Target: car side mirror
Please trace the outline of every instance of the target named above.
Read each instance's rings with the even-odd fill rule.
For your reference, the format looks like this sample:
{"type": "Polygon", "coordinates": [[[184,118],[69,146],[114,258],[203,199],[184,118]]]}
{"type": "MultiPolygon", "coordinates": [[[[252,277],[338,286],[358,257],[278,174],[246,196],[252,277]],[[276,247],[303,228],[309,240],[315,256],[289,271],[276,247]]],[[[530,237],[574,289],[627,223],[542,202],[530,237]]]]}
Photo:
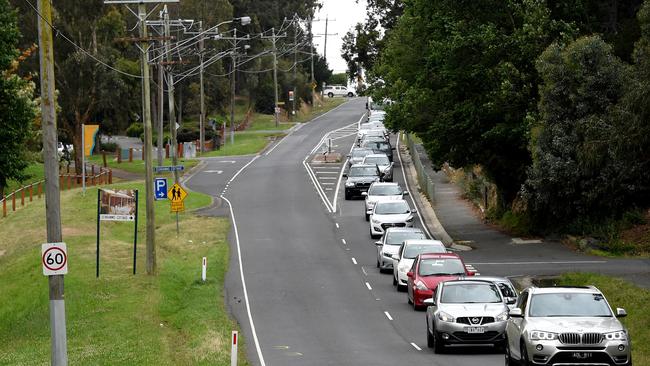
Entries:
{"type": "Polygon", "coordinates": [[[417,213],[417,209],[416,208],[412,208],[414,209],[411,209],[411,213],[417,213]]]}
{"type": "Polygon", "coordinates": [[[405,196],[408,196],[410,193],[407,191],[405,191],[401,193],[405,196]]]}
{"type": "Polygon", "coordinates": [[[507,305],[511,305],[516,303],[516,298],[514,297],[507,297],[506,296],[505,301],[507,305]]]}
{"type": "Polygon", "coordinates": [[[376,240],[375,245],[380,246],[384,245],[383,244],[382,241],[377,241],[376,240]]]}
{"type": "Polygon", "coordinates": [[[348,174],[347,173],[343,173],[342,177],[343,176],[345,178],[349,177],[348,176],[348,174]]]}
{"type": "Polygon", "coordinates": [[[407,272],[407,276],[408,278],[412,278],[414,277],[414,273],[412,271],[408,271],[410,272],[407,272]]]}
{"type": "Polygon", "coordinates": [[[510,310],[509,315],[510,317],[515,318],[521,318],[523,317],[522,312],[523,311],[519,308],[514,308],[510,310]]]}
{"type": "Polygon", "coordinates": [[[627,316],[627,313],[625,309],[623,308],[617,308],[616,311],[616,317],[618,318],[622,318],[627,316]]]}
{"type": "Polygon", "coordinates": [[[365,197],[369,195],[368,194],[367,192],[362,192],[361,195],[365,197]]]}
{"type": "Polygon", "coordinates": [[[423,300],[423,304],[426,306],[435,306],[436,304],[434,298],[428,298],[423,300]]]}

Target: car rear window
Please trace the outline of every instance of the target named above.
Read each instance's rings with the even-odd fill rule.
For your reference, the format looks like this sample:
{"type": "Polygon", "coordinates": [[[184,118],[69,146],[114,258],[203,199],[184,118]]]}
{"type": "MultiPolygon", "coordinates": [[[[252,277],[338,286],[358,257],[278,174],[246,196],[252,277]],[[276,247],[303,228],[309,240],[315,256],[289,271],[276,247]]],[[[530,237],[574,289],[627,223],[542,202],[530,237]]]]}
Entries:
{"type": "MultiPolygon", "coordinates": [[[[402,195],[402,189],[397,185],[374,185],[369,188],[368,195],[380,196],[397,195],[402,195]]],[[[388,165],[387,163],[383,165],[388,165]]]]}
{"type": "Polygon", "coordinates": [[[497,303],[502,302],[502,299],[498,289],[494,284],[482,283],[460,283],[456,284],[445,284],[442,291],[440,303],[497,303]]]}
{"type": "Polygon", "coordinates": [[[411,259],[416,258],[418,255],[428,253],[445,253],[446,249],[442,246],[434,244],[411,244],[406,246],[403,255],[404,258],[411,259]]]}
{"type": "Polygon", "coordinates": [[[410,209],[407,203],[403,201],[399,202],[381,202],[376,205],[374,212],[376,214],[404,214],[409,213],[410,209]]]}
{"type": "Polygon", "coordinates": [[[421,260],[418,273],[422,276],[437,275],[465,275],[465,268],[461,260],[454,258],[446,258],[444,259],[425,259],[421,260]]]}
{"type": "Polygon", "coordinates": [[[352,176],[375,176],[377,175],[377,171],[376,167],[356,167],[354,166],[350,168],[350,172],[349,175],[352,176]]]}

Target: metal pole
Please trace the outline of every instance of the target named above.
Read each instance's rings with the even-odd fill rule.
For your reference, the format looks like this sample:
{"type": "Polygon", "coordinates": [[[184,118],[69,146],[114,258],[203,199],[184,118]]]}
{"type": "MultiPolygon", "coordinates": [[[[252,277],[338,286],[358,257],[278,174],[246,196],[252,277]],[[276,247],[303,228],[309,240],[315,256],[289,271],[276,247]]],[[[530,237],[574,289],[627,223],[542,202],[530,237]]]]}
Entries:
{"type": "Polygon", "coordinates": [[[309,31],[310,51],[311,71],[311,79],[312,83],[313,83],[315,79],[314,74],[314,49],[312,45],[313,41],[312,28],[312,21],[313,21],[310,17],[309,24],[309,31]]]}
{"type": "Polygon", "coordinates": [[[326,15],[325,27],[324,42],[323,59],[326,60],[327,46],[328,27],[328,18],[326,15]]]}
{"type": "Polygon", "coordinates": [[[85,195],[86,187],[86,182],[85,151],[85,124],[82,124],[81,135],[82,133],[82,144],[81,148],[82,156],[82,195],[86,196],[85,195]]]}
{"type": "MultiPolygon", "coordinates": [[[[51,0],[38,0],[38,10],[41,16],[38,20],[40,66],[41,102],[46,195],[46,217],[47,239],[48,243],[62,242],[62,236],[60,210],[59,169],[57,158],[57,127],[55,107],[55,85],[52,34],[52,9],[51,0]]],[[[48,276],[51,338],[51,364],[55,366],[67,366],[67,343],[64,292],[64,276],[60,275],[48,276]]]]}
{"type": "Polygon", "coordinates": [[[234,131],[235,133],[234,120],[235,97],[236,89],[236,64],[237,60],[236,56],[237,40],[237,30],[235,26],[234,30],[234,34],[233,47],[231,57],[232,61],[231,74],[231,89],[230,122],[230,131],[231,145],[234,144],[234,131]]]}
{"type": "Polygon", "coordinates": [[[292,115],[296,114],[297,85],[296,87],[297,81],[297,51],[298,53],[297,35],[298,27],[297,22],[294,28],[294,53],[293,76],[293,92],[292,115]]]}
{"type": "Polygon", "coordinates": [[[278,104],[278,96],[277,73],[277,56],[276,41],[276,37],[274,28],[272,28],[272,41],[273,49],[272,47],[273,59],[273,68],[274,90],[274,104],[275,126],[278,127],[279,125],[279,113],[277,112],[278,104]]]}
{"type": "Polygon", "coordinates": [[[204,74],[203,57],[204,45],[202,21],[199,21],[199,29],[200,35],[199,43],[200,73],[200,135],[200,146],[199,150],[201,154],[205,151],[204,147],[205,141],[205,109],[204,86],[204,74]]]}
{"type": "MultiPolygon", "coordinates": [[[[174,91],[174,84],[173,73],[168,72],[168,97],[169,119],[171,138],[171,149],[170,153],[172,160],[172,165],[177,166],[177,153],[178,149],[176,123],[174,91]]],[[[165,48],[167,61],[170,62],[172,59],[170,51],[170,46],[169,42],[170,34],[169,16],[166,4],[163,11],[164,16],[165,30],[164,29],[165,37],[165,48]]],[[[175,183],[179,183],[179,174],[177,170],[174,170],[174,177],[175,183]]]]}
{"type": "Polygon", "coordinates": [[[153,174],[152,139],[151,105],[150,90],[150,81],[148,55],[148,49],[149,45],[147,39],[146,15],[147,17],[146,6],[143,2],[138,5],[138,14],[140,22],[141,52],[141,61],[143,80],[142,79],[143,91],[144,141],[145,165],[146,225],[146,241],[147,255],[146,268],[147,274],[155,274],[156,268],[155,233],[154,200],[153,174]]]}

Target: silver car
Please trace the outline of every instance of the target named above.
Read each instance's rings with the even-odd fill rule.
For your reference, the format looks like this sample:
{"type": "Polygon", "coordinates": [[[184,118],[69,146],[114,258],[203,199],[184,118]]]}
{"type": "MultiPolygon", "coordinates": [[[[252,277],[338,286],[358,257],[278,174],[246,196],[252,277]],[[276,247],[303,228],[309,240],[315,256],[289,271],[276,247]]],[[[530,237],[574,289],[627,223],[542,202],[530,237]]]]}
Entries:
{"type": "Polygon", "coordinates": [[[369,188],[367,192],[363,192],[362,194],[365,198],[364,206],[365,212],[365,220],[369,222],[369,218],[377,202],[384,201],[389,201],[400,200],[409,193],[403,190],[398,183],[394,183],[374,182],[369,188]]]}
{"type": "Polygon", "coordinates": [[[354,148],[347,156],[348,159],[347,164],[348,164],[348,168],[355,164],[361,164],[365,156],[375,153],[373,149],[367,148],[354,148]]]}
{"type": "Polygon", "coordinates": [[[400,247],[404,241],[412,239],[422,240],[427,238],[425,234],[420,228],[403,228],[391,227],[393,228],[388,228],[380,240],[375,242],[377,249],[377,266],[380,270],[380,272],[392,270],[393,266],[393,261],[392,256],[398,253],[400,247]]]}
{"type": "Polygon", "coordinates": [[[483,276],[475,277],[464,277],[458,278],[464,280],[471,280],[490,281],[494,283],[500,288],[501,294],[509,308],[511,309],[515,307],[515,304],[518,298],[518,293],[510,279],[506,277],[487,276],[483,276]]]}
{"type": "Polygon", "coordinates": [[[505,356],[506,365],[520,364],[525,365],[623,365],[628,366],[632,365],[629,333],[617,318],[625,317],[627,313],[620,307],[614,313],[604,296],[598,289],[592,286],[585,287],[554,287],[540,288],[532,287],[525,290],[520,294],[517,306],[510,311],[510,318],[507,323],[507,342],[505,356]]]}
{"type": "Polygon", "coordinates": [[[440,283],[437,287],[432,298],[424,300],[424,304],[428,306],[426,315],[427,331],[427,346],[433,348],[435,353],[442,353],[448,344],[478,344],[493,345],[500,348],[505,344],[505,330],[508,317],[508,308],[497,285],[491,281],[469,280],[453,280],[440,283]]]}

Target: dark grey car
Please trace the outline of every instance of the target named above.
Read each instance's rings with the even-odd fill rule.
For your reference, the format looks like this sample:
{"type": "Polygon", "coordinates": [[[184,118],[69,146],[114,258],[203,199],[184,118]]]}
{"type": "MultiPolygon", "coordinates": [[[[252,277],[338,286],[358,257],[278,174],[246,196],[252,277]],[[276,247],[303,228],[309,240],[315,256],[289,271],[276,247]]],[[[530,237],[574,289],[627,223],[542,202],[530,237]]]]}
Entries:
{"type": "Polygon", "coordinates": [[[380,181],[381,173],[377,165],[365,164],[356,164],[351,166],[348,172],[342,176],[346,177],[345,188],[345,199],[348,200],[355,196],[361,196],[361,192],[367,192],[371,184],[376,181],[380,181]]]}

